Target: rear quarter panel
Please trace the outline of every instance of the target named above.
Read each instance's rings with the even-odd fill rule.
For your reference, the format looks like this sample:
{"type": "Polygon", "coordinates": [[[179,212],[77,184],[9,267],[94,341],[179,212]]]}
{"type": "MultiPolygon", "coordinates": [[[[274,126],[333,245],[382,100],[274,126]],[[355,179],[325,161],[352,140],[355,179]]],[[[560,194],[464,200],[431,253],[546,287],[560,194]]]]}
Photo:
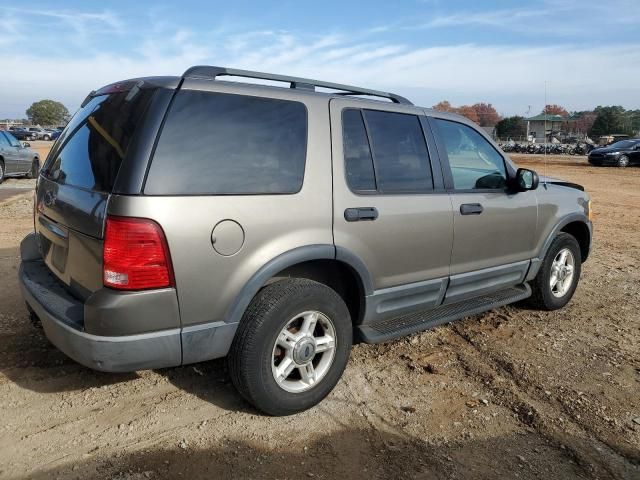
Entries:
{"type": "MultiPolygon", "coordinates": [[[[262,266],[279,255],[301,246],[322,244],[333,245],[332,217],[331,159],[328,102],[326,98],[275,88],[266,95],[264,89],[250,86],[235,86],[231,83],[191,80],[191,87],[211,91],[266,96],[304,102],[308,112],[308,136],[306,164],[302,189],[298,193],[284,195],[138,196],[112,195],[107,212],[112,215],[136,216],[153,219],[161,225],[167,238],[173,265],[183,327],[217,321],[226,320],[230,308],[243,287],[262,266]],[[244,231],[244,245],[235,255],[222,256],[213,249],[211,237],[213,229],[220,221],[229,219],[238,222],[244,231]]],[[[176,168],[180,168],[180,159],[176,158],[176,168]]]]}

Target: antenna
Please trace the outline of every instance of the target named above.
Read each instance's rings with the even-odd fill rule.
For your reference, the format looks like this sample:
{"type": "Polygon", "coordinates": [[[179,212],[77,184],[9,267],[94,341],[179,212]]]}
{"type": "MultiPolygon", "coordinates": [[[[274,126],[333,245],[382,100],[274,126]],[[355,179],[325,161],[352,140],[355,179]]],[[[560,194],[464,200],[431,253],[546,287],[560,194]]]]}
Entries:
{"type": "Polygon", "coordinates": [[[546,135],[547,127],[547,114],[548,116],[547,109],[547,82],[545,79],[544,86],[544,107],[543,111],[544,115],[544,170],[544,184],[546,189],[546,183],[547,174],[547,152],[548,148],[547,141],[547,133],[546,135]]]}

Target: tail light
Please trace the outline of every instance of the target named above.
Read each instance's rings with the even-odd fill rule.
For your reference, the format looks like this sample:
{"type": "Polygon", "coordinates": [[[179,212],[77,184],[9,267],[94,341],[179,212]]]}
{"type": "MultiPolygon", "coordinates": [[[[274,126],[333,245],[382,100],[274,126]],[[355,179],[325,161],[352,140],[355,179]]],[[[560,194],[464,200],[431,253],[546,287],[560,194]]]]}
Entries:
{"type": "Polygon", "coordinates": [[[171,261],[168,247],[164,233],[157,223],[149,219],[126,217],[118,217],[108,216],[106,223],[103,254],[103,282],[105,286],[116,289],[125,290],[140,290],[169,287],[174,285],[171,261]]]}

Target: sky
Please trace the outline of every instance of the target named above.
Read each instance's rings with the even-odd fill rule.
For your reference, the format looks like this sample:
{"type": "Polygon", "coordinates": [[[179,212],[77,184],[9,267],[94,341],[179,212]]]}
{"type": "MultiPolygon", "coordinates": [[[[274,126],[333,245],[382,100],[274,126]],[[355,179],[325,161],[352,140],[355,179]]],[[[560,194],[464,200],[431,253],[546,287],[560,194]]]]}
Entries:
{"type": "Polygon", "coordinates": [[[89,91],[121,79],[155,75],[181,75],[190,65],[207,64],[293,75],[392,91],[428,107],[446,99],[455,105],[489,102],[503,115],[536,115],[544,107],[546,85],[548,103],[558,103],[573,112],[611,104],[640,109],[640,0],[534,0],[524,1],[424,0],[312,2],[281,0],[276,2],[224,1],[94,1],[20,2],[0,0],[0,118],[23,118],[30,103],[47,97],[63,102],[73,113],[89,91]]]}

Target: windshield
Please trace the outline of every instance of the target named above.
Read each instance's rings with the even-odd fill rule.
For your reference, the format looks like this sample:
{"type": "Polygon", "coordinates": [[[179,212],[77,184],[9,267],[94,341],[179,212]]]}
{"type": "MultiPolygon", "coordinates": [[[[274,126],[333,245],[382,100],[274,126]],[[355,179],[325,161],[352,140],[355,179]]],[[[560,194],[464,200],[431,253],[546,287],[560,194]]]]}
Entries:
{"type": "Polygon", "coordinates": [[[626,140],[622,140],[624,141],[619,141],[609,145],[609,148],[612,148],[625,149],[633,147],[639,141],[626,140]]]}

